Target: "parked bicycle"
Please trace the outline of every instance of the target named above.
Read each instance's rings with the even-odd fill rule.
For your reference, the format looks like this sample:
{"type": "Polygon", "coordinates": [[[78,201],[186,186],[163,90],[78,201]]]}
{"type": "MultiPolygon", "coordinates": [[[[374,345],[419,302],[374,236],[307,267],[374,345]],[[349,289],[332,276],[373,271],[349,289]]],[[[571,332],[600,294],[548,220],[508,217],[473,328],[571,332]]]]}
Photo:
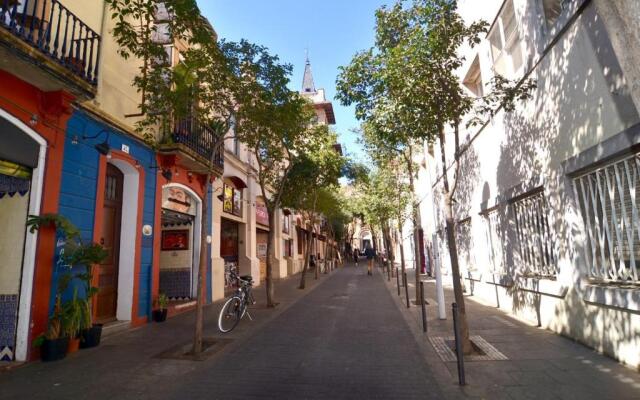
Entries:
{"type": "Polygon", "coordinates": [[[253,320],[248,310],[248,304],[252,305],[256,303],[252,294],[252,290],[253,278],[249,275],[239,276],[234,272],[230,272],[230,277],[237,282],[237,291],[226,301],[221,310],[218,319],[218,327],[221,332],[226,333],[234,329],[242,318],[247,315],[250,320],[253,320]]]}

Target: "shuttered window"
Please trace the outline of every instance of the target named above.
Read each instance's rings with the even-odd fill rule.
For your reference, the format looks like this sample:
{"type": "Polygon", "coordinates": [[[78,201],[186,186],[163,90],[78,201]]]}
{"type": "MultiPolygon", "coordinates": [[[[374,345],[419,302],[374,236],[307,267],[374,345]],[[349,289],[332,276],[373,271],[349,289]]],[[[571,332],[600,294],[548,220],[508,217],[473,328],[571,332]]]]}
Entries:
{"type": "Polygon", "coordinates": [[[640,283],[638,276],[638,269],[640,258],[640,223],[638,206],[640,191],[640,154],[634,155],[602,167],[574,179],[574,193],[579,202],[580,210],[584,224],[584,254],[587,261],[590,278],[601,281],[610,281],[626,283],[640,283]]]}
{"type": "Polygon", "coordinates": [[[558,272],[556,252],[548,218],[547,202],[542,191],[538,191],[512,203],[513,213],[515,219],[516,237],[518,245],[518,268],[527,275],[546,277],[555,277],[558,272]]]}
{"type": "Polygon", "coordinates": [[[483,214],[485,230],[486,247],[488,252],[490,262],[493,271],[499,273],[504,272],[503,241],[500,233],[499,214],[498,209],[494,209],[483,214]]]}

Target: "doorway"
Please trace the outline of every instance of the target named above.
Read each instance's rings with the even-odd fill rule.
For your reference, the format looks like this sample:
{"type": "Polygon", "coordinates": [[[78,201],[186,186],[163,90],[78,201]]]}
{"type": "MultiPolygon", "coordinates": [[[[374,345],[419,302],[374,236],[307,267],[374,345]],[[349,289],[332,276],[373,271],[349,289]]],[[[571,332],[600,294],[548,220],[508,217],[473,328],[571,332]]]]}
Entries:
{"type": "Polygon", "coordinates": [[[104,262],[99,265],[97,270],[98,290],[96,297],[96,310],[95,318],[97,323],[104,323],[116,320],[118,291],[118,280],[120,253],[123,189],[124,175],[118,168],[111,164],[107,164],[105,181],[104,194],[103,216],[100,239],[100,243],[108,253],[104,262]]]}

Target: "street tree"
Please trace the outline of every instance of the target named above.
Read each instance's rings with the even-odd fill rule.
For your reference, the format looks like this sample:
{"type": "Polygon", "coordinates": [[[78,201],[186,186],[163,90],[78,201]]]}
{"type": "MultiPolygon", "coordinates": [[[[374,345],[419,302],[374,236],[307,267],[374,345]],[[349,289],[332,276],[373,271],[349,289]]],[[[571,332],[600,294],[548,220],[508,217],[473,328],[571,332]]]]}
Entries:
{"type": "MultiPolygon", "coordinates": [[[[322,211],[333,212],[337,199],[332,194],[336,189],[339,179],[345,170],[346,160],[335,148],[338,136],[325,125],[318,125],[310,128],[315,134],[307,139],[304,147],[299,154],[291,170],[291,182],[295,182],[295,186],[289,186],[284,198],[284,204],[301,212],[305,224],[309,230],[306,253],[299,288],[304,290],[306,274],[309,264],[313,240],[313,236],[317,236],[316,228],[322,211]]],[[[316,279],[318,269],[316,267],[316,279]]]]}
{"type": "Polygon", "coordinates": [[[465,93],[455,73],[466,61],[459,51],[463,45],[472,47],[480,43],[489,25],[481,20],[467,25],[457,12],[457,0],[400,0],[390,7],[382,7],[376,11],[376,36],[374,48],[356,54],[350,64],[342,69],[338,81],[338,96],[344,104],[355,104],[357,117],[371,125],[370,131],[383,143],[403,143],[408,139],[431,143],[440,142],[444,172],[442,177],[445,206],[445,219],[455,298],[459,310],[463,352],[472,352],[460,275],[455,234],[454,202],[463,151],[459,138],[460,126],[464,118],[475,110],[477,114],[471,124],[492,116],[501,109],[512,110],[516,101],[526,101],[535,87],[535,82],[528,79],[513,82],[501,77],[493,79],[492,93],[478,101],[465,93]],[[450,126],[453,132],[455,144],[453,185],[450,185],[445,148],[445,133],[450,126]]]}

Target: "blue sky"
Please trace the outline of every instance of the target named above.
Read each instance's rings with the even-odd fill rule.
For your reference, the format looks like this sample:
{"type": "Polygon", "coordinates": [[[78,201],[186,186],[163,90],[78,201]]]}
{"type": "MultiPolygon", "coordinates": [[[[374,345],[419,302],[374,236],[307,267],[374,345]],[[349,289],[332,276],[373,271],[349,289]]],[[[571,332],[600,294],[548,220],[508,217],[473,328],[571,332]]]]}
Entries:
{"type": "Polygon", "coordinates": [[[305,49],[309,48],[309,54],[316,87],[326,89],[328,99],[332,99],[337,122],[335,128],[340,135],[340,140],[350,154],[362,154],[359,146],[356,142],[358,136],[349,130],[358,126],[352,107],[343,107],[333,98],[335,94],[335,82],[339,66],[348,64],[355,52],[372,46],[374,38],[374,12],[380,5],[391,3],[387,0],[324,0],[320,1],[302,0],[198,0],[203,13],[211,22],[220,37],[235,41],[244,38],[252,42],[268,47],[273,54],[277,54],[282,60],[293,65],[292,89],[301,90],[305,59],[305,49]]]}

